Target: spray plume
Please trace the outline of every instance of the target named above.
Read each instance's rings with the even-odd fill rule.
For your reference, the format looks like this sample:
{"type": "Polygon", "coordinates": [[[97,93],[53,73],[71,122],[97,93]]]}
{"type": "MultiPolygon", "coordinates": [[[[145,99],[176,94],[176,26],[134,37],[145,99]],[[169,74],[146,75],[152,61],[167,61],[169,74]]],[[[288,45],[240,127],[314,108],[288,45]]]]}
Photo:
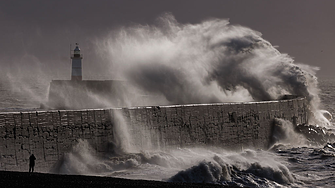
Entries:
{"type": "Polygon", "coordinates": [[[286,54],[282,54],[267,41],[262,38],[260,33],[249,28],[237,25],[231,25],[227,19],[210,19],[197,24],[179,24],[172,15],[167,13],[158,19],[156,25],[139,25],[124,27],[112,32],[103,42],[96,42],[100,53],[107,54],[112,63],[112,68],[118,70],[118,76],[127,79],[136,87],[156,96],[162,96],[169,104],[227,102],[274,100],[286,94],[302,96],[307,98],[311,105],[311,110],[317,110],[320,102],[318,95],[317,79],[314,72],[319,69],[307,65],[293,64],[294,60],[286,54]]]}

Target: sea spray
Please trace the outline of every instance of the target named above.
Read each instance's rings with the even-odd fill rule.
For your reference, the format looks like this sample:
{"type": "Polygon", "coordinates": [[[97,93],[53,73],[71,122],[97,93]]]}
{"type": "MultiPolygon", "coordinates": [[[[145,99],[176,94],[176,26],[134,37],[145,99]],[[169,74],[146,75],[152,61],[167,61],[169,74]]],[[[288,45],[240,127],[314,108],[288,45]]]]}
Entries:
{"type": "Polygon", "coordinates": [[[283,119],[279,118],[275,118],[273,123],[274,123],[272,138],[272,143],[271,145],[278,143],[287,144],[289,144],[293,146],[302,146],[307,144],[307,140],[304,136],[303,134],[300,134],[295,131],[295,127],[294,126],[290,121],[283,119]]]}
{"type": "Polygon", "coordinates": [[[97,171],[99,171],[100,162],[98,157],[95,155],[96,151],[90,145],[87,140],[85,140],[79,139],[78,141],[77,139],[77,144],[73,146],[70,152],[64,154],[60,160],[55,164],[51,171],[52,173],[65,174],[74,174],[87,175],[92,174],[90,175],[96,174],[97,171]]]}
{"type": "Polygon", "coordinates": [[[119,108],[112,110],[113,123],[114,149],[115,152],[120,154],[125,153],[137,153],[141,151],[161,151],[161,145],[160,134],[157,129],[150,128],[149,126],[143,123],[138,122],[134,123],[130,123],[131,121],[135,122],[140,115],[135,113],[137,111],[133,111],[130,109],[124,108],[122,109],[119,108]]]}
{"type": "Polygon", "coordinates": [[[275,155],[269,152],[260,150],[259,151],[247,150],[239,153],[226,151],[220,148],[188,148],[172,149],[168,151],[142,151],[139,153],[132,153],[114,156],[105,157],[97,156],[94,150],[86,140],[78,140],[78,144],[73,147],[72,151],[64,155],[52,172],[64,174],[100,175],[136,179],[142,179],[174,182],[213,183],[218,183],[226,185],[263,186],[275,185],[280,187],[280,184],[286,185],[294,182],[294,178],[290,172],[278,159],[275,155]]]}
{"type": "Polygon", "coordinates": [[[122,170],[135,167],[140,164],[133,158],[129,157],[124,160],[114,160],[98,155],[94,148],[90,145],[88,141],[86,140],[79,139],[77,144],[73,146],[70,152],[64,154],[61,159],[57,162],[51,170],[52,173],[63,174],[67,174],[90,175],[98,175],[98,176],[113,172],[113,171],[122,170]]]}
{"type": "Polygon", "coordinates": [[[93,91],[88,87],[86,87],[87,81],[80,82],[64,81],[56,82],[58,81],[52,81],[51,83],[49,99],[45,106],[52,109],[56,108],[57,109],[79,109],[88,108],[115,107],[115,101],[116,103],[115,97],[111,97],[111,93],[105,92],[107,93],[97,93],[93,91]]]}
{"type": "Polygon", "coordinates": [[[113,134],[114,142],[113,142],[115,147],[114,148],[114,152],[121,154],[133,152],[136,152],[135,147],[133,147],[133,142],[132,138],[129,134],[129,129],[125,119],[122,113],[122,109],[116,109],[111,111],[111,117],[113,117],[113,134]]]}
{"type": "Polygon", "coordinates": [[[157,19],[157,23],[153,25],[133,25],[114,30],[107,37],[97,41],[97,50],[101,55],[110,60],[112,69],[118,71],[112,73],[116,76],[128,80],[133,86],[154,96],[162,96],[166,100],[158,100],[155,104],[174,104],[197,103],[227,102],[275,100],[286,94],[295,95],[308,98],[311,111],[315,113],[310,121],[326,123],[319,115],[318,111],[320,102],[318,84],[315,73],[319,68],[301,64],[295,64],[293,59],[286,54],[282,54],[267,41],[262,38],[260,33],[246,27],[230,24],[228,20],[222,19],[209,19],[197,24],[179,24],[172,14],[167,13],[157,19]]]}
{"type": "Polygon", "coordinates": [[[25,74],[19,75],[19,76],[8,73],[6,75],[6,85],[10,87],[11,93],[13,96],[17,95],[17,97],[27,101],[22,101],[22,103],[27,103],[24,105],[26,105],[31,108],[32,107],[37,107],[42,103],[46,103],[49,89],[49,84],[48,80],[45,79],[45,75],[42,74],[44,73],[36,72],[33,76],[25,74]]]}
{"type": "MultiPolygon", "coordinates": [[[[246,89],[254,100],[266,100],[275,99],[286,93],[297,94],[310,97],[307,89],[308,81],[315,82],[313,74],[301,69],[298,65],[293,64],[293,59],[285,54],[281,54],[268,42],[261,38],[261,34],[246,27],[230,25],[228,21],[219,19],[207,20],[198,24],[179,24],[172,15],[168,14],[158,19],[161,25],[145,26],[139,25],[131,27],[125,27],[118,31],[114,31],[112,37],[104,40],[102,51],[106,52],[119,69],[122,75],[138,86],[154,93],[160,93],[173,102],[196,102],[225,101],[229,91],[238,91],[246,89]]],[[[247,95],[241,101],[250,100],[247,95]]]]}
{"type": "MultiPolygon", "coordinates": [[[[108,135],[114,139],[109,143],[102,143],[108,146],[108,151],[100,154],[91,147],[88,140],[77,139],[78,143],[74,145],[70,152],[64,154],[64,155],[53,168],[52,172],[66,174],[81,174],[100,175],[104,173],[111,173],[116,171],[134,167],[142,163],[149,162],[153,164],[166,166],[163,164],[169,165],[168,159],[160,154],[158,149],[154,153],[150,153],[153,149],[157,149],[152,147],[150,133],[146,130],[139,132],[138,130],[144,128],[140,125],[138,123],[136,129],[128,127],[128,123],[124,117],[128,109],[115,108],[110,111],[110,114],[113,131],[113,135],[108,135]],[[136,138],[135,134],[139,134],[136,138]]],[[[167,154],[162,154],[167,156],[167,154]]]]}

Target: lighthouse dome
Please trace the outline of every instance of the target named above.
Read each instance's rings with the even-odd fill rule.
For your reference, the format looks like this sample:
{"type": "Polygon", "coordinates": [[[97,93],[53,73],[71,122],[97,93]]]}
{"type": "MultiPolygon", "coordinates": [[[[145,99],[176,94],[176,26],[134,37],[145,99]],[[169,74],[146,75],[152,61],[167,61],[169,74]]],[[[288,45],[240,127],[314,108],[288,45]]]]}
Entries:
{"type": "Polygon", "coordinates": [[[80,49],[77,45],[76,48],[75,47],[74,51],[80,51],[80,49]]]}
{"type": "Polygon", "coordinates": [[[80,47],[79,49],[78,44],[76,44],[76,46],[74,50],[74,54],[80,54],[80,47]]]}

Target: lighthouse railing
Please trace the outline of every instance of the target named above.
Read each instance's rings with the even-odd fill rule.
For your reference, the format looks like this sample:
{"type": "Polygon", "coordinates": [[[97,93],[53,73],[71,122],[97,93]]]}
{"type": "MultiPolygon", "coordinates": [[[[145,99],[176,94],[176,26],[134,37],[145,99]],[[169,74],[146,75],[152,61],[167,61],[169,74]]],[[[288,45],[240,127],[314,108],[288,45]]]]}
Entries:
{"type": "Polygon", "coordinates": [[[83,58],[83,54],[77,54],[71,53],[71,58],[76,58],[74,57],[79,58],[77,57],[82,58],[83,58]]]}

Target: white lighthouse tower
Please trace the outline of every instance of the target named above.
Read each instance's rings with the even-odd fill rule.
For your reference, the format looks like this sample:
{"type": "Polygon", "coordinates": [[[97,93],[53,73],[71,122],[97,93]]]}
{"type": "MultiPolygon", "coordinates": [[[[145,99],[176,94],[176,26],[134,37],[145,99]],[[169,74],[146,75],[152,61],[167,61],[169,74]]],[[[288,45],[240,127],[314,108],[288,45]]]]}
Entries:
{"type": "Polygon", "coordinates": [[[78,81],[82,81],[82,58],[83,58],[81,53],[80,52],[80,48],[78,47],[78,43],[76,43],[76,46],[74,50],[72,56],[71,54],[72,64],[72,69],[71,80],[78,81]]]}

